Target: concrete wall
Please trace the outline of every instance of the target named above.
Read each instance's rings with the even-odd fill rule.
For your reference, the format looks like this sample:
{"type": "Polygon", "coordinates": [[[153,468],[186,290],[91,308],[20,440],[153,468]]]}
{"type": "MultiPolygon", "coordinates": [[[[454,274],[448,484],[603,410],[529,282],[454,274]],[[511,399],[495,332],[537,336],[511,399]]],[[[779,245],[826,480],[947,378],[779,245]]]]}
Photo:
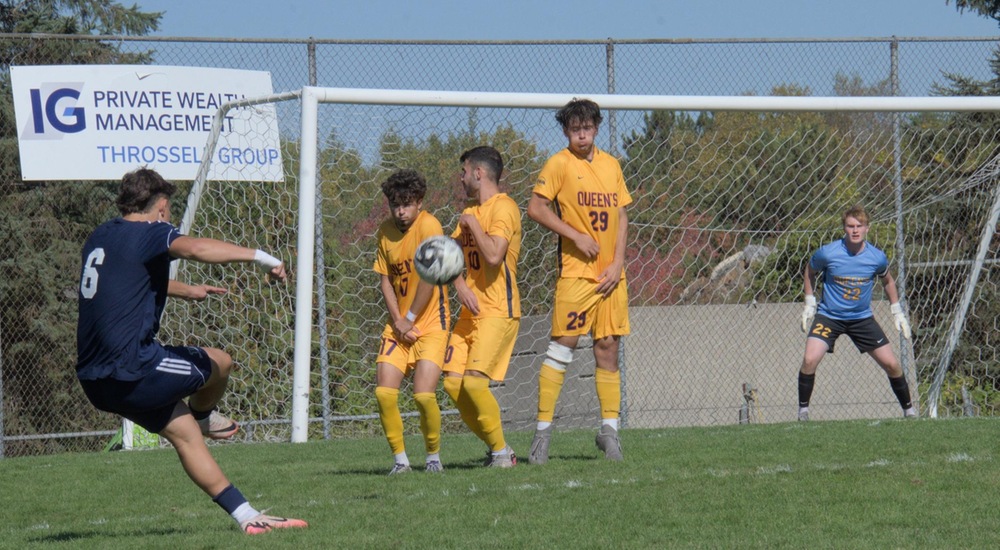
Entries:
{"type": "MultiPolygon", "coordinates": [[[[765,304],[761,305],[704,305],[631,308],[632,334],[624,339],[623,416],[626,426],[648,428],[738,423],[743,404],[750,422],[785,422],[797,419],[797,374],[806,341],[800,327],[801,304],[765,304]],[[745,386],[752,389],[752,401],[745,400],[745,386]]],[[[812,420],[898,417],[902,413],[882,370],[867,354],[860,354],[846,335],[837,341],[834,354],[828,354],[819,367],[810,411],[812,420]]],[[[525,430],[534,427],[537,399],[537,372],[548,343],[549,318],[524,318],[506,382],[494,388],[509,430],[525,430]]],[[[594,388],[594,363],[589,339],[582,339],[567,377],[556,411],[558,428],[597,426],[599,409],[594,388]]],[[[898,350],[898,342],[887,302],[875,303],[876,318],[898,350]]]]}

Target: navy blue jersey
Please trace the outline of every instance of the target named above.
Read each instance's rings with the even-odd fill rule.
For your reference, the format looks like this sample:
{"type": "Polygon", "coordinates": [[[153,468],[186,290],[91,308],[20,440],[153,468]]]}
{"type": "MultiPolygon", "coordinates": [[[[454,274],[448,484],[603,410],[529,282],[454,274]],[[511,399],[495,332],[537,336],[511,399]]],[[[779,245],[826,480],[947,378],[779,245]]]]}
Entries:
{"type": "Polygon", "coordinates": [[[78,361],[76,367],[78,379],[85,380],[111,378],[124,381],[136,380],[142,377],[146,368],[155,368],[154,358],[160,347],[156,340],[160,318],[167,296],[170,257],[168,251],[170,244],[181,235],[173,225],[163,222],[135,222],[117,218],[100,225],[88,238],[82,250],[82,264],[79,294],[79,316],[77,332],[78,361]]]}
{"type": "Polygon", "coordinates": [[[888,261],[884,252],[867,242],[859,253],[853,255],[848,251],[845,241],[842,239],[823,246],[811,257],[809,265],[813,272],[822,272],[823,289],[822,298],[818,308],[818,313],[835,320],[856,320],[873,316],[871,305],[872,296],[875,279],[885,276],[888,271],[888,261]]]}

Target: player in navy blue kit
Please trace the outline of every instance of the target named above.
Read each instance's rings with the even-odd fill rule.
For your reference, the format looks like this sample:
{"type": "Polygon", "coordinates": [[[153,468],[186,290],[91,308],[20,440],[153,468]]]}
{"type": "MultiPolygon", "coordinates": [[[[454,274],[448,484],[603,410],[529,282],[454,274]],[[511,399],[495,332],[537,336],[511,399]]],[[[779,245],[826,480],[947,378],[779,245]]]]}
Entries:
{"type": "Polygon", "coordinates": [[[869,354],[887,374],[891,388],[902,408],[905,417],[914,417],[918,415],[912,404],[908,384],[887,337],[874,318],[871,307],[872,293],[876,278],[881,280],[886,295],[889,299],[896,328],[906,340],[911,337],[910,325],[900,304],[895,282],[889,270],[886,254],[866,241],[870,219],[862,206],[856,204],[842,215],[845,236],[820,248],[808,261],[804,274],[805,307],[802,316],[802,330],[807,332],[806,348],[798,378],[799,398],[798,421],[809,420],[809,403],[814,385],[816,370],[825,353],[833,353],[835,340],[842,334],[847,334],[860,352],[869,354]],[[813,294],[817,277],[821,274],[823,278],[822,300],[818,305],[813,294]]]}
{"type": "Polygon", "coordinates": [[[98,409],[115,413],[165,438],[173,445],[188,476],[234,518],[246,534],[261,534],[275,528],[306,527],[305,521],[266,515],[255,510],[225,476],[207,448],[204,438],[226,439],[238,432],[237,424],[214,410],[224,393],[234,361],[227,352],[214,348],[163,346],[157,340],[159,320],[168,296],[200,301],[213,294],[224,294],[227,289],[206,285],[190,285],[169,279],[169,263],[178,258],[206,263],[252,262],[271,277],[283,281],[287,276],[282,262],[265,252],[216,240],[184,236],[170,222],[170,199],[177,188],[153,170],[142,168],[124,175],[116,204],[122,216],[106,222],[93,231],[83,247],[79,302],[77,376],[87,397],[98,409]]]}

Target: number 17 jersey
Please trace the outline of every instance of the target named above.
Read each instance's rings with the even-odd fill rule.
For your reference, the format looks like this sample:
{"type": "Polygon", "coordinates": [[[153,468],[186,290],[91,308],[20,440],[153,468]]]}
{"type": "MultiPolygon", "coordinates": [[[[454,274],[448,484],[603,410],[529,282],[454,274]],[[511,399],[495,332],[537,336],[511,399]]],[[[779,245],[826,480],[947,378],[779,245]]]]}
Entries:
{"type": "MultiPolygon", "coordinates": [[[[392,284],[401,316],[409,310],[414,298],[419,279],[414,266],[415,251],[421,242],[429,237],[443,234],[442,226],[436,217],[426,211],[420,211],[412,224],[405,233],[401,232],[389,218],[380,225],[377,235],[378,244],[373,268],[376,273],[388,276],[392,284]]],[[[414,324],[421,334],[450,329],[450,314],[446,286],[440,285],[434,287],[432,296],[424,311],[419,313],[414,324]]]]}

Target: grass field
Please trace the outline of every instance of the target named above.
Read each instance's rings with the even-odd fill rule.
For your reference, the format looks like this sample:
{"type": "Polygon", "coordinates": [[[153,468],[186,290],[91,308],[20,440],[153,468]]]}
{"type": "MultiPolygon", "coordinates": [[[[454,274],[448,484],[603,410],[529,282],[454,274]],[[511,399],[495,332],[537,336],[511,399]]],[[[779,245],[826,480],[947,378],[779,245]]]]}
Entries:
{"type": "MultiPolygon", "coordinates": [[[[549,465],[531,467],[525,460],[512,470],[498,471],[480,467],[484,446],[470,434],[445,436],[443,451],[446,473],[384,476],[391,465],[386,443],[380,438],[294,444],[234,444],[217,446],[213,451],[226,472],[256,507],[310,521],[310,529],[277,531],[256,537],[243,536],[231,519],[185,477],[172,450],[60,455],[0,460],[0,547],[125,548],[712,548],[1000,548],[998,437],[1000,419],[824,422],[622,431],[624,463],[605,462],[594,447],[592,431],[555,432],[549,465]]],[[[519,454],[526,455],[531,433],[513,433],[507,437],[519,454]]],[[[422,468],[423,455],[419,438],[406,439],[411,459],[422,468]]]]}

